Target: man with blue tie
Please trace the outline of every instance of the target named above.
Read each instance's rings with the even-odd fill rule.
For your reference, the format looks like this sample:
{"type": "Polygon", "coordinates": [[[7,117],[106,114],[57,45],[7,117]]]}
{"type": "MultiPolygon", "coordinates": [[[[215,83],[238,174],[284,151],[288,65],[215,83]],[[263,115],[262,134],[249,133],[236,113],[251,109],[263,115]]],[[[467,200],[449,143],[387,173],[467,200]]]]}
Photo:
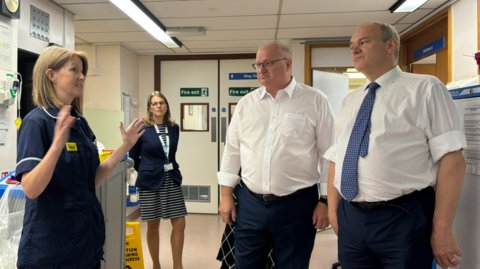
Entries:
{"type": "Polygon", "coordinates": [[[436,77],[404,73],[397,65],[400,42],[399,35],[391,25],[374,22],[362,24],[352,36],[350,44],[353,62],[356,69],[368,78],[367,84],[352,92],[344,99],[336,121],[335,143],[325,154],[325,158],[331,161],[328,184],[329,219],[338,237],[338,255],[343,269],[374,269],[378,268],[395,269],[431,268],[434,257],[441,267],[455,267],[461,262],[456,258],[462,255],[452,233],[452,226],[463,182],[466,166],[461,150],[466,147],[466,140],[460,126],[460,119],[453,102],[445,86],[436,77]],[[431,186],[436,184],[436,192],[431,186]]]}

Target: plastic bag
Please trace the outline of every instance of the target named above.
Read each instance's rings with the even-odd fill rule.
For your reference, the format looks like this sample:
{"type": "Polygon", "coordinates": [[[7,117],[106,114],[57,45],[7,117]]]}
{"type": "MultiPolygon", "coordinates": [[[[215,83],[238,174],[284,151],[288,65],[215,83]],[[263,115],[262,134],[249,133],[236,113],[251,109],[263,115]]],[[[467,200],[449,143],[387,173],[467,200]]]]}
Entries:
{"type": "Polygon", "coordinates": [[[25,195],[21,186],[9,186],[5,191],[3,195],[0,199],[0,269],[16,269],[18,249],[23,227],[23,222],[25,210],[25,195]]]}

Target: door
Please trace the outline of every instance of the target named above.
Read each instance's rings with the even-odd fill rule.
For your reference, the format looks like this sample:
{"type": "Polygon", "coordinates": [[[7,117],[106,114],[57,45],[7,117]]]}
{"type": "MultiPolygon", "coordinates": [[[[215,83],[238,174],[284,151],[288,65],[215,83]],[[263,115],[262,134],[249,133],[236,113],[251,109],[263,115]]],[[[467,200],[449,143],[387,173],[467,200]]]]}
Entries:
{"type": "Polygon", "coordinates": [[[180,138],[176,157],[183,177],[183,191],[186,198],[186,205],[188,213],[218,213],[218,195],[217,172],[218,154],[217,150],[218,136],[217,126],[218,108],[218,60],[193,60],[191,61],[161,61],[161,92],[165,95],[169,102],[172,117],[180,127],[180,138]]]}
{"type": "Polygon", "coordinates": [[[328,96],[329,100],[334,111],[336,117],[340,108],[341,104],[343,100],[349,92],[349,79],[348,75],[313,70],[313,87],[319,89],[328,96]]]}
{"type": "Polygon", "coordinates": [[[220,113],[220,120],[219,124],[220,128],[219,157],[220,163],[223,156],[225,137],[228,126],[235,110],[236,105],[241,98],[253,90],[254,90],[262,86],[261,85],[256,78],[256,72],[252,65],[256,61],[253,57],[252,59],[224,60],[220,60],[220,103],[219,107],[220,113]],[[237,74],[232,77],[232,73],[237,74]]]}

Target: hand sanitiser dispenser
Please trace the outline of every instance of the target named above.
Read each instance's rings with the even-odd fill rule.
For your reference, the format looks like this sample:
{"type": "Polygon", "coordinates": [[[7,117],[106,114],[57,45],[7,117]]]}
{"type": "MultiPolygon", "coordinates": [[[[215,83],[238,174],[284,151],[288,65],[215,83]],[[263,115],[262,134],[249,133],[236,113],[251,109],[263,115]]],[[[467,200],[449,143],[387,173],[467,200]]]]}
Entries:
{"type": "Polygon", "coordinates": [[[15,99],[19,90],[20,81],[11,74],[7,74],[3,88],[0,84],[0,107],[4,108],[8,108],[8,106],[12,105],[15,103],[15,99]]]}

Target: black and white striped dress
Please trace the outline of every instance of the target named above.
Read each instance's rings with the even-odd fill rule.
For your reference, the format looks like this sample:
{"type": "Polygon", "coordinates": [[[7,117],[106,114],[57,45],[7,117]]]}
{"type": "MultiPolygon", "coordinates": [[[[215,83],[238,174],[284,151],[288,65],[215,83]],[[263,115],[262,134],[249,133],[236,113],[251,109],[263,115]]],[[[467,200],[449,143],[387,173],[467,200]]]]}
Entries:
{"type": "MultiPolygon", "coordinates": [[[[140,202],[141,218],[143,222],[151,221],[159,219],[163,219],[165,220],[187,216],[186,207],[181,188],[171,177],[170,172],[166,172],[165,180],[159,190],[139,190],[140,198],[140,202]]],[[[167,141],[166,136],[168,135],[165,125],[157,125],[158,129],[159,138],[163,140],[164,144],[167,145],[167,141]]]]}

